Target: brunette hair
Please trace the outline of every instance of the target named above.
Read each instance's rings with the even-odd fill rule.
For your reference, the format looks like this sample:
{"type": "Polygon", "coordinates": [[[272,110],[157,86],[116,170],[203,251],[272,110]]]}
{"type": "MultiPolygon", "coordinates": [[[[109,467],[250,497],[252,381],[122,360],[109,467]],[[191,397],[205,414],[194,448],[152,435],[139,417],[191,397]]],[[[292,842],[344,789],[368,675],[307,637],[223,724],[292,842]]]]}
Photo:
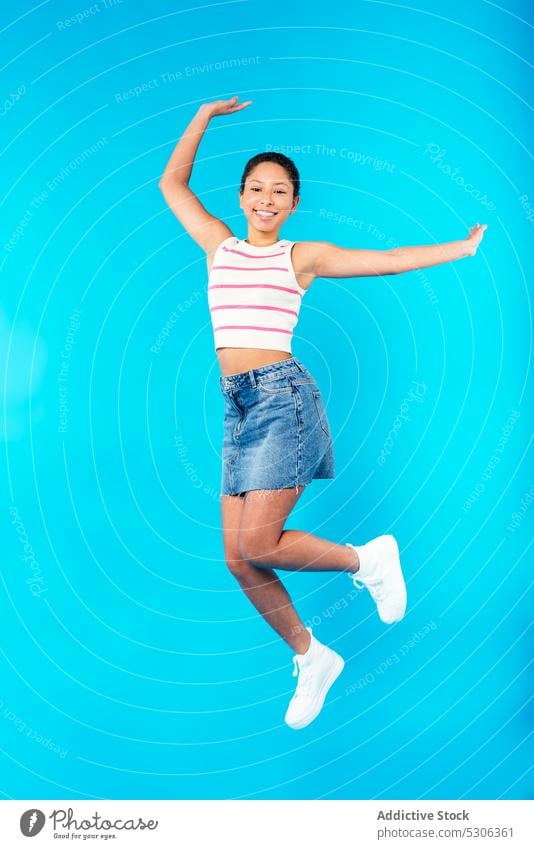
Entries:
{"type": "Polygon", "coordinates": [[[240,190],[240,194],[243,194],[246,179],[252,170],[260,163],[270,161],[280,165],[284,168],[293,186],[293,199],[300,194],[300,178],[298,170],[294,162],[283,154],[276,152],[262,152],[249,159],[245,166],[241,179],[240,190]]]}

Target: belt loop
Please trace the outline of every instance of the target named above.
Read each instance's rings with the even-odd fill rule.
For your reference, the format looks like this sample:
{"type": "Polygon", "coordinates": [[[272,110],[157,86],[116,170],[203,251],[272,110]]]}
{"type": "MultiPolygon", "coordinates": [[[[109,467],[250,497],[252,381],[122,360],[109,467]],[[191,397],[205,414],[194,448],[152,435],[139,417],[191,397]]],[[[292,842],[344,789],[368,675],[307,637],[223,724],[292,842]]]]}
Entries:
{"type": "Polygon", "coordinates": [[[248,373],[252,388],[256,388],[256,380],[253,369],[250,369],[248,373]]]}
{"type": "Polygon", "coordinates": [[[295,363],[301,372],[304,372],[305,370],[304,366],[295,358],[295,363]]]}

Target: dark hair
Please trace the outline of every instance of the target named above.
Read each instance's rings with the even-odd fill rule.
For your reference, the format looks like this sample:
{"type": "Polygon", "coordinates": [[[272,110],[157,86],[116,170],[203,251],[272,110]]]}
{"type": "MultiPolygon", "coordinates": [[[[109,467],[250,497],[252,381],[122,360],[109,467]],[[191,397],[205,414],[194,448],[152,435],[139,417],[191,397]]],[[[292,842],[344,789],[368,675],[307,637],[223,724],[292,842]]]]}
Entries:
{"type": "Polygon", "coordinates": [[[263,162],[270,161],[280,165],[285,169],[289,178],[293,185],[293,199],[300,194],[300,175],[294,162],[283,154],[276,152],[262,152],[249,159],[245,166],[243,174],[241,178],[240,193],[243,193],[246,179],[250,172],[259,164],[263,162]]]}

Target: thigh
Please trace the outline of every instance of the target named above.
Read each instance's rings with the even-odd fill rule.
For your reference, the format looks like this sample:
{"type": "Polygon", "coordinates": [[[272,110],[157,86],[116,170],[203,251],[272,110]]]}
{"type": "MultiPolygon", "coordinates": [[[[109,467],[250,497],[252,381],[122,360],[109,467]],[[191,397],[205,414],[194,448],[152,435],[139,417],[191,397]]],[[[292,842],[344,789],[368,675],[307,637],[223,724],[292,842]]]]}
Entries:
{"type": "Polygon", "coordinates": [[[298,489],[294,487],[274,490],[251,490],[246,493],[241,519],[238,541],[240,550],[254,551],[263,550],[272,550],[277,544],[280,538],[285,521],[304,489],[304,485],[300,485],[298,489]]]}
{"type": "Polygon", "coordinates": [[[221,509],[224,553],[226,561],[229,562],[242,559],[238,546],[238,535],[245,502],[245,498],[241,496],[221,495],[221,509]]]}

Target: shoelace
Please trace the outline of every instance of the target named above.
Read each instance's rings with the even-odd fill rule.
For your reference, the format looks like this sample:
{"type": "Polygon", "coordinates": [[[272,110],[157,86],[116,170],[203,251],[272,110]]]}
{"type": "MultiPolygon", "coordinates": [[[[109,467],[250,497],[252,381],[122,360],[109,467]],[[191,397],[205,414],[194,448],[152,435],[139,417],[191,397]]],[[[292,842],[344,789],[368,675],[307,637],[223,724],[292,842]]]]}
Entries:
{"type": "Polygon", "coordinates": [[[384,590],[382,578],[378,577],[369,577],[362,581],[361,578],[358,578],[359,570],[354,573],[349,573],[349,575],[355,588],[361,591],[365,587],[367,587],[372,597],[377,603],[382,601],[384,597],[384,590]]]}
{"type": "Polygon", "coordinates": [[[293,698],[296,698],[301,695],[305,695],[309,692],[312,679],[311,669],[307,664],[301,665],[298,655],[294,655],[293,660],[294,665],[292,677],[296,677],[299,676],[296,690],[293,698]]]}
{"type": "Polygon", "coordinates": [[[358,572],[351,574],[353,584],[359,591],[365,587],[368,588],[371,595],[376,602],[382,601],[384,597],[384,591],[383,580],[379,577],[370,577],[365,580],[365,583],[357,578],[358,572]]]}

